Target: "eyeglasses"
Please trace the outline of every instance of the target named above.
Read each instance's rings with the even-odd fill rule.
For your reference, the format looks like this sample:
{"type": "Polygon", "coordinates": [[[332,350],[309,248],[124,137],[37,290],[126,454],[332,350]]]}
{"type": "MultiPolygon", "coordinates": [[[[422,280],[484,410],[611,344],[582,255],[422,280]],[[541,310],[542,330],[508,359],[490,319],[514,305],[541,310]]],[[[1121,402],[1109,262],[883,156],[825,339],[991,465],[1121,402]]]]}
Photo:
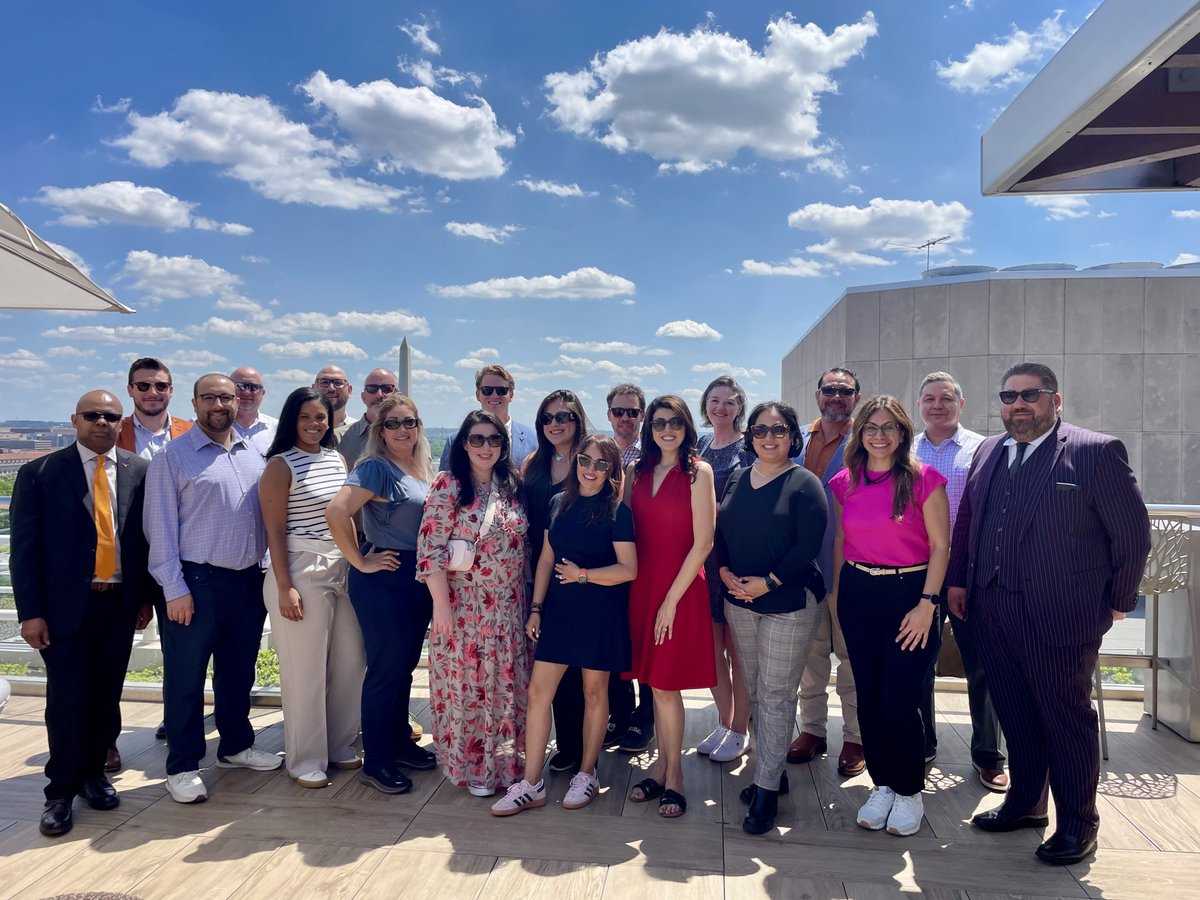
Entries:
{"type": "Polygon", "coordinates": [[[827,397],[839,396],[845,398],[853,397],[856,392],[855,388],[843,386],[822,386],[819,390],[822,396],[827,397]]]}
{"type": "Polygon", "coordinates": [[[234,403],[236,399],[235,395],[227,394],[204,393],[198,395],[198,399],[209,405],[230,405],[234,403]]]}
{"type": "Polygon", "coordinates": [[[862,434],[867,437],[875,437],[881,434],[885,437],[890,438],[894,437],[901,432],[901,427],[896,423],[887,423],[882,425],[878,425],[873,423],[866,423],[862,429],[862,434]]]}
{"type": "Polygon", "coordinates": [[[486,385],[479,388],[480,393],[486,396],[491,396],[494,394],[501,397],[509,395],[510,388],[506,386],[494,386],[486,385]]]}
{"type": "Polygon", "coordinates": [[[260,383],[244,382],[235,382],[235,388],[238,390],[247,392],[253,394],[264,390],[264,386],[260,383]]]}
{"type": "Polygon", "coordinates": [[[393,431],[402,428],[406,430],[413,430],[421,424],[417,418],[410,416],[403,418],[389,418],[383,421],[382,426],[389,431],[393,431]]]}
{"type": "Polygon", "coordinates": [[[330,388],[341,389],[349,385],[348,380],[337,378],[318,378],[315,383],[317,387],[324,388],[330,388]]]}
{"type": "Polygon", "coordinates": [[[685,426],[685,420],[681,417],[676,416],[668,419],[660,418],[656,418],[651,421],[651,426],[654,431],[661,432],[669,427],[672,430],[682,430],[685,426]]]}
{"type": "Polygon", "coordinates": [[[139,392],[144,393],[153,390],[158,393],[169,393],[172,389],[172,384],[169,382],[151,382],[140,381],[131,383],[139,392]]]}
{"type": "Polygon", "coordinates": [[[576,413],[569,411],[560,411],[554,414],[544,413],[539,417],[539,421],[542,426],[546,426],[552,423],[563,424],[570,422],[576,421],[576,413]]]}
{"type": "Polygon", "coordinates": [[[363,385],[365,392],[373,395],[377,393],[381,393],[385,395],[390,395],[398,389],[395,385],[387,384],[378,384],[368,383],[363,385]]]}
{"type": "Polygon", "coordinates": [[[593,469],[598,475],[604,475],[611,471],[612,466],[609,462],[599,459],[595,459],[585,454],[577,454],[576,461],[579,467],[585,469],[593,469]]]}
{"type": "Polygon", "coordinates": [[[615,418],[627,417],[631,419],[637,419],[643,411],[639,408],[609,407],[609,413],[615,418]]]}
{"type": "Polygon", "coordinates": [[[1041,394],[1053,395],[1055,392],[1049,389],[1041,388],[1042,389],[1032,388],[1020,391],[1010,390],[1001,390],[998,395],[1003,405],[1011,405],[1016,402],[1018,397],[1026,403],[1034,403],[1039,400],[1041,394]]]}
{"type": "Polygon", "coordinates": [[[486,435],[472,434],[467,436],[466,443],[472,447],[478,449],[484,447],[485,444],[492,448],[500,448],[503,443],[503,437],[498,434],[486,435]]]}
{"type": "Polygon", "coordinates": [[[117,424],[122,418],[121,414],[109,412],[105,413],[90,411],[79,413],[87,422],[94,423],[101,419],[110,424],[117,424]]]}
{"type": "Polygon", "coordinates": [[[759,439],[766,438],[768,434],[778,438],[782,438],[788,435],[791,429],[789,425],[782,423],[778,423],[772,425],[760,424],[752,426],[749,430],[753,437],[759,439]]]}

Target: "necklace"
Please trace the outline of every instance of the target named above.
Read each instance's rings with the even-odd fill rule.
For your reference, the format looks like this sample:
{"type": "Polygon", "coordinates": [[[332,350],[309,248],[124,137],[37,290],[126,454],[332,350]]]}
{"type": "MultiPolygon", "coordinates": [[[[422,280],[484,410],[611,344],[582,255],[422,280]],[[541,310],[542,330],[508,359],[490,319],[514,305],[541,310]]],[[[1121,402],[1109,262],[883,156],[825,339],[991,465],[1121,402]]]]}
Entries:
{"type": "Polygon", "coordinates": [[[555,453],[553,458],[555,462],[562,462],[568,457],[564,454],[555,453]]]}
{"type": "Polygon", "coordinates": [[[756,476],[759,481],[760,485],[767,483],[777,477],[781,474],[790,470],[795,465],[790,463],[779,470],[769,473],[764,473],[760,468],[759,464],[755,463],[751,468],[752,481],[756,476]]]}
{"type": "Polygon", "coordinates": [[[879,474],[879,476],[873,479],[870,472],[864,468],[863,473],[863,480],[865,484],[871,485],[881,483],[891,477],[893,471],[889,470],[886,472],[879,474]]]}

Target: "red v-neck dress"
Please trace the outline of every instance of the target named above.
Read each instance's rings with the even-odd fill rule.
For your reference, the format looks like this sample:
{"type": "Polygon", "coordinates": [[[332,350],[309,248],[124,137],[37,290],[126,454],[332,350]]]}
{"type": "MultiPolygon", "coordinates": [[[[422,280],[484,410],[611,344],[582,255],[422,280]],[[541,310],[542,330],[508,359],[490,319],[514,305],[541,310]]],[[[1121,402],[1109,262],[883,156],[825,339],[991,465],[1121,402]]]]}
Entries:
{"type": "Polygon", "coordinates": [[[677,606],[671,638],[656,646],[654,640],[654,625],[659,608],[692,547],[693,538],[690,476],[674,467],[664,478],[657,495],[652,494],[653,472],[639,474],[632,489],[631,504],[634,519],[638,572],[630,590],[629,615],[632,649],[632,677],[659,690],[685,690],[711,687],[716,684],[712,621],[704,569],[700,569],[677,606]]]}

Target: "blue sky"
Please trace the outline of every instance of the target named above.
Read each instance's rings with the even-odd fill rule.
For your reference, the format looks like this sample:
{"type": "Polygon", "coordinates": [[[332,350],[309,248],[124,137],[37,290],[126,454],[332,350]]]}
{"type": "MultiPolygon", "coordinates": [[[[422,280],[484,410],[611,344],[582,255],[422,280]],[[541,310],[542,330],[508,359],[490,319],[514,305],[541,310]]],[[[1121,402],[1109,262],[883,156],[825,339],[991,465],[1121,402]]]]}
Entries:
{"type": "Polygon", "coordinates": [[[12,312],[0,320],[0,375],[38,388],[6,391],[0,417],[64,418],[87,388],[122,389],[130,358],[162,355],[183,385],[202,372],[255,364],[268,378],[267,412],[325,363],[343,364],[358,389],[370,368],[390,362],[403,335],[418,349],[413,390],[428,425],[453,425],[474,402],[472,374],[480,361],[502,361],[517,377],[514,417],[528,422],[542,395],[558,386],[577,390],[600,423],[607,387],[623,379],[693,398],[714,375],[732,370],[755,400],[778,394],[781,357],[848,285],[909,280],[925,267],[925,252],[904,249],[945,234],[934,263],[1193,261],[1199,220],[1186,196],[1144,195],[1024,199],[980,197],[978,145],[982,132],[1087,15],[1095,3],[980,0],[952,3],[599,3],[395,4],[367,0],[180,4],[118,1],[47,12],[44,3],[5,3],[0,200],[88,269],[96,281],[138,312],[132,316],[12,312]]]}

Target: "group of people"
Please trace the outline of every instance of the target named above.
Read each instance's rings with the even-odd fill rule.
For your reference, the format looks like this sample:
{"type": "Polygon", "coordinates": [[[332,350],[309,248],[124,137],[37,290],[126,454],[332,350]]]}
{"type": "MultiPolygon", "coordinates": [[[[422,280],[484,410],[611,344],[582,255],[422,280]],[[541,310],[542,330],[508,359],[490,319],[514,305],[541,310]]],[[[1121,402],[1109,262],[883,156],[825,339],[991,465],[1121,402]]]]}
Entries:
{"type": "Polygon", "coordinates": [[[685,814],[683,690],[712,689],[719,724],[695,749],[722,763],[753,750],[755,781],[742,792],[747,833],[773,829],[787,768],[825,753],[830,654],[836,654],[844,724],[839,772],[869,773],[873,786],[856,819],[861,826],[909,836],[921,828],[926,767],[936,756],[932,678],[947,609],[968,675],[974,764],[985,787],[1008,794],[1000,809],[972,820],[990,832],[1046,825],[1047,789],[1054,791],[1059,828],[1037,851],[1046,862],[1075,862],[1095,849],[1096,724],[1087,695],[1102,633],[1132,605],[1149,544],[1149,523],[1120,441],[1061,423],[1057,379],[1045,365],[1021,362],[1004,374],[999,397],[1006,434],[986,439],[961,427],[962,389],[950,373],[932,372],[919,387],[920,431],[896,397],[862,398],[858,377],[842,366],[821,374],[815,396],[820,416],[807,425],[781,400],[750,405],[733,377],[717,377],[701,395],[702,437],[684,399],[618,384],[605,398],[613,437],[594,431],[576,393],[555,389],[540,402],[533,428],[509,418],[516,382],[499,364],[476,373],[477,408],[464,417],[435,470],[419,409],[384,369],[367,375],[362,420],[346,417],[350,378],[334,365],[286,398],[277,421],[258,412],[266,391],[255,369],[202,376],[193,387],[194,425],[169,417],[170,370],[149,357],[130,368],[131,417],[103,390],[83,395],[73,417],[78,443],[22,468],[13,499],[13,580],[23,635],[47,661],[49,754],[43,833],[65,833],[76,794],[100,810],[119,803],[103,772],[120,726],[118,698],[133,632],[157,606],[163,645],[167,789],[179,803],[204,800],[203,686],[210,656],[220,765],[270,770],[284,761],[255,747],[247,712],[264,617],[269,616],[280,663],[287,773],[302,787],[323,788],[330,768],[358,768],[361,781],[392,795],[412,788],[405,770],[440,769],[451,782],[492,802],[493,815],[510,816],[547,803],[543,773],[552,725],[558,748],[548,767],[574,773],[561,805],[581,809],[598,796],[601,747],[638,752],[657,739],[657,762],[629,795],[671,819],[685,814]],[[411,683],[428,632],[432,752],[420,745],[408,713],[411,683]],[[1009,773],[1000,747],[1001,725],[1008,739],[1009,773]],[[800,736],[791,740],[800,695],[800,736]]]}

